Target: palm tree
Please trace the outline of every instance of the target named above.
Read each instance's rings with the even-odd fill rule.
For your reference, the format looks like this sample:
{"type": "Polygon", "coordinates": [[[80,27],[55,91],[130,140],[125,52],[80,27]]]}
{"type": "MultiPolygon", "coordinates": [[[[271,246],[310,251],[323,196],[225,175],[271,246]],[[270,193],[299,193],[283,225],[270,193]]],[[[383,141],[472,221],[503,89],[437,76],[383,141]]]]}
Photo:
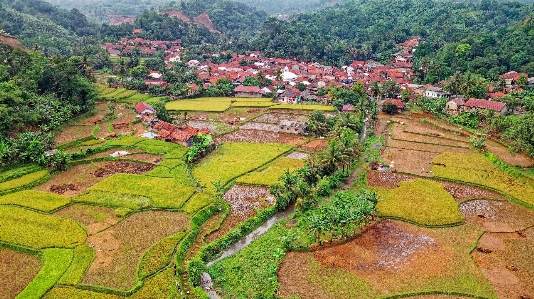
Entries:
{"type": "Polygon", "coordinates": [[[373,83],[370,89],[371,94],[376,101],[377,97],[381,94],[381,90],[380,86],[378,82],[373,82],[373,83]]]}
{"type": "Polygon", "coordinates": [[[281,81],[282,79],[282,70],[279,68],[277,68],[275,72],[275,78],[277,81],[281,81]]]}

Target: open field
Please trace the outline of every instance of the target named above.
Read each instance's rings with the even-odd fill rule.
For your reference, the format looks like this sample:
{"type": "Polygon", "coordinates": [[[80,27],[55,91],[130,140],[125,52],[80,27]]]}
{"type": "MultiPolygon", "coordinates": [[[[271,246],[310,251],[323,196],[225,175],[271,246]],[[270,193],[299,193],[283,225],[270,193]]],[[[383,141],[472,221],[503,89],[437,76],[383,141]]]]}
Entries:
{"type": "Polygon", "coordinates": [[[217,112],[221,112],[225,111],[230,108],[231,104],[231,98],[201,98],[203,99],[189,100],[179,100],[168,102],[165,106],[167,110],[172,111],[202,111],[217,112]]]}
{"type": "Polygon", "coordinates": [[[0,274],[0,285],[2,285],[2,291],[0,295],[0,299],[7,299],[14,298],[35,278],[41,267],[39,259],[33,256],[4,249],[0,249],[0,274]]]}
{"type": "Polygon", "coordinates": [[[443,187],[440,183],[418,179],[399,183],[399,187],[394,189],[385,189],[377,188],[375,189],[381,198],[377,206],[378,210],[378,215],[382,217],[391,217],[411,221],[421,225],[435,226],[457,224],[463,222],[463,217],[458,208],[458,204],[448,192],[443,187]]]}
{"type": "Polygon", "coordinates": [[[89,237],[87,241],[95,245],[96,257],[83,280],[84,284],[93,284],[111,287],[119,289],[127,290],[134,286],[137,280],[136,271],[137,265],[143,253],[153,245],[163,238],[186,230],[189,225],[189,218],[183,214],[174,212],[164,212],[151,211],[137,213],[129,217],[125,220],[103,231],[89,237]]]}
{"type": "Polygon", "coordinates": [[[527,183],[504,172],[491,163],[487,158],[479,154],[462,154],[446,153],[439,156],[434,159],[431,168],[435,176],[447,178],[477,184],[495,189],[505,193],[519,200],[534,206],[534,190],[532,186],[527,183]]]}
{"type": "Polygon", "coordinates": [[[476,250],[473,251],[472,256],[478,266],[487,278],[497,294],[498,298],[530,298],[534,292],[534,264],[531,257],[534,253],[534,229],[531,228],[525,231],[509,233],[485,233],[479,241],[476,250]]]}
{"type": "Polygon", "coordinates": [[[72,248],[85,241],[86,233],[76,222],[69,219],[57,216],[38,213],[23,208],[4,206],[0,206],[0,217],[1,221],[0,232],[0,240],[6,242],[38,249],[51,247],[66,248],[72,248]]]}
{"type": "Polygon", "coordinates": [[[499,233],[500,232],[507,232],[511,233],[521,231],[534,225],[534,211],[514,203],[499,201],[478,199],[480,200],[476,200],[466,201],[460,205],[460,210],[465,218],[467,223],[471,225],[487,232],[499,233]]]}
{"type": "Polygon", "coordinates": [[[94,234],[115,224],[120,218],[116,216],[116,215],[113,209],[109,208],[94,206],[78,204],[74,204],[59,211],[55,213],[57,215],[70,218],[75,220],[83,224],[88,230],[89,234],[94,234]]]}
{"type": "Polygon", "coordinates": [[[336,108],[332,106],[318,105],[312,105],[292,104],[281,104],[274,106],[270,107],[270,109],[277,109],[298,110],[308,110],[313,111],[311,110],[328,111],[332,111],[332,112],[336,111],[336,108]]]}
{"type": "Polygon", "coordinates": [[[386,220],[375,226],[358,238],[344,245],[329,247],[310,253],[294,253],[288,254],[278,274],[281,284],[280,293],[281,297],[299,296],[303,298],[372,298],[425,291],[457,292],[472,296],[495,297],[491,286],[470,258],[469,253],[472,246],[477,240],[479,232],[467,226],[438,229],[427,229],[419,228],[400,222],[386,220]]]}
{"type": "Polygon", "coordinates": [[[0,192],[8,191],[11,190],[24,187],[32,184],[47,177],[49,174],[48,170],[41,170],[28,174],[22,176],[5,182],[1,182],[0,185],[0,192]]]}
{"type": "Polygon", "coordinates": [[[15,205],[29,208],[46,212],[49,212],[57,209],[69,203],[70,203],[70,198],[66,197],[52,193],[40,191],[30,190],[25,190],[18,192],[9,194],[4,196],[0,196],[0,205],[15,205]]]}
{"type": "Polygon", "coordinates": [[[91,136],[91,133],[94,128],[94,125],[85,124],[83,125],[77,125],[71,126],[63,130],[58,134],[54,136],[54,140],[57,144],[61,144],[79,139],[84,137],[91,136]]]}
{"type": "Polygon", "coordinates": [[[293,134],[273,132],[256,130],[252,129],[239,129],[239,130],[220,136],[216,137],[215,140],[217,143],[228,142],[237,142],[260,143],[281,143],[296,146],[303,144],[309,139],[305,137],[293,134]]]}
{"type": "Polygon", "coordinates": [[[150,170],[155,166],[144,164],[139,164],[131,162],[113,161],[107,162],[96,162],[74,166],[65,171],[55,175],[45,183],[35,188],[38,190],[52,192],[67,196],[77,195],[83,193],[90,187],[100,182],[116,172],[135,173],[143,173],[150,170]],[[126,165],[120,163],[126,163],[128,165],[132,165],[135,167],[120,167],[120,165],[126,165]],[[140,168],[138,169],[134,166],[139,166],[140,168]]]}
{"type": "Polygon", "coordinates": [[[54,248],[49,248],[42,250],[44,264],[34,280],[16,297],[22,299],[39,298],[45,295],[48,290],[52,288],[65,272],[69,265],[73,257],[73,251],[68,249],[54,248]]]}
{"type": "Polygon", "coordinates": [[[237,182],[242,184],[259,185],[271,185],[277,183],[279,177],[283,175],[285,171],[293,171],[300,168],[304,166],[304,161],[302,160],[286,158],[281,158],[264,167],[239,178],[237,182]]]}
{"type": "Polygon", "coordinates": [[[183,182],[178,182],[171,178],[160,178],[145,176],[125,174],[117,174],[98,183],[90,188],[91,191],[102,191],[112,193],[126,194],[143,196],[151,199],[155,207],[168,208],[180,208],[183,204],[193,193],[196,189],[183,182]]]}
{"type": "MultiPolygon", "coordinates": [[[[193,176],[198,179],[201,183],[208,184],[219,181],[223,184],[258,167],[283,154],[291,149],[290,146],[279,144],[259,143],[255,144],[251,143],[225,143],[220,145],[217,149],[200,162],[193,170],[193,176]]],[[[207,188],[213,188],[211,185],[207,188]]]]}

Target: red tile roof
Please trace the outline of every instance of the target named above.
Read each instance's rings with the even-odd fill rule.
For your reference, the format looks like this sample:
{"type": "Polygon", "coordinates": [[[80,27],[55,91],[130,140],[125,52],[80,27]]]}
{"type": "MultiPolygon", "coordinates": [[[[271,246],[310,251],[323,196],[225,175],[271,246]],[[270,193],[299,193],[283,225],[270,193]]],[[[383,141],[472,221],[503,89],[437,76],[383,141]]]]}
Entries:
{"type": "Polygon", "coordinates": [[[404,103],[397,99],[391,99],[387,100],[382,104],[385,105],[389,103],[391,103],[397,106],[398,109],[404,109],[405,107],[404,103]]]}
{"type": "Polygon", "coordinates": [[[466,107],[476,108],[485,109],[490,109],[496,111],[500,111],[506,104],[502,102],[479,99],[470,98],[465,104],[466,107]]]}
{"type": "Polygon", "coordinates": [[[258,86],[246,86],[240,85],[235,88],[235,92],[252,93],[259,93],[260,89],[258,86]]]}
{"type": "Polygon", "coordinates": [[[140,103],[136,104],[135,109],[137,112],[139,114],[148,109],[148,110],[155,111],[153,107],[148,104],[144,102],[138,102],[140,103]]]}

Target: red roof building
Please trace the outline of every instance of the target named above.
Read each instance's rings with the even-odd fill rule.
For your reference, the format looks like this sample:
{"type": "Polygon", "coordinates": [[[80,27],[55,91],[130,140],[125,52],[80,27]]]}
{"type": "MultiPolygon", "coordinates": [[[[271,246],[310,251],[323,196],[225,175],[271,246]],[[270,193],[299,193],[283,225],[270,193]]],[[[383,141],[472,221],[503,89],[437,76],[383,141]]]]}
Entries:
{"type": "Polygon", "coordinates": [[[467,108],[474,109],[488,109],[493,110],[497,112],[503,113],[506,112],[506,103],[502,102],[486,100],[482,99],[477,99],[471,98],[465,103],[465,107],[467,108]]]}

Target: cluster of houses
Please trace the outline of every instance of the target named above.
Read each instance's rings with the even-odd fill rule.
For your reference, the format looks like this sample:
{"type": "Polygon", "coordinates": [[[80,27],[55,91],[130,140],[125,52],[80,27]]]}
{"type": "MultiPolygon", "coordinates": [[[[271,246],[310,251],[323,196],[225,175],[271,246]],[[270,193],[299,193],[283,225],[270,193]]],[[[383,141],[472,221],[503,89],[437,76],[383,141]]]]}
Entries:
{"type": "Polygon", "coordinates": [[[137,117],[139,119],[149,127],[152,132],[150,136],[156,139],[162,140],[179,144],[186,147],[190,147],[192,144],[193,136],[200,134],[210,134],[210,128],[203,128],[199,129],[188,126],[182,127],[163,121],[157,119],[155,109],[150,105],[144,102],[141,102],[135,105],[135,109],[138,114],[137,117]]]}
{"type": "MultiPolygon", "coordinates": [[[[466,99],[451,94],[445,91],[438,85],[421,85],[413,84],[412,80],[416,74],[412,71],[413,61],[413,53],[422,39],[418,37],[413,37],[398,45],[400,49],[390,61],[385,65],[373,60],[359,61],[353,61],[350,65],[339,67],[323,65],[317,62],[304,62],[288,59],[264,57],[258,51],[245,55],[232,54],[232,59],[227,63],[215,64],[208,60],[203,62],[196,60],[187,61],[188,66],[194,68],[206,89],[220,79],[228,79],[233,82],[235,97],[261,97],[266,95],[275,96],[280,103],[293,104],[305,101],[315,102],[323,104],[331,104],[331,100],[326,95],[317,95],[320,88],[336,85],[343,87],[350,87],[356,82],[361,82],[368,91],[374,82],[382,83],[388,80],[392,80],[400,86],[401,90],[408,89],[413,99],[422,96],[429,98],[448,98],[447,108],[453,115],[467,110],[480,109],[491,109],[499,113],[510,113],[505,105],[496,105],[488,102],[496,102],[509,92],[518,90],[516,83],[517,79],[522,76],[528,78],[527,74],[512,72],[501,75],[507,85],[502,91],[496,92],[491,87],[487,99],[466,99]],[[267,79],[271,80],[272,84],[266,87],[252,86],[244,86],[243,82],[250,76],[256,77],[261,73],[267,79]]],[[[108,50],[111,55],[122,55],[135,47],[139,47],[147,56],[162,48],[166,53],[165,61],[168,66],[180,61],[180,40],[174,41],[150,41],[139,38],[131,39],[122,38],[117,44],[108,43],[101,46],[108,50]]],[[[149,86],[165,86],[169,84],[164,82],[160,73],[156,71],[150,71],[150,78],[144,81],[149,86]]],[[[396,105],[399,110],[403,110],[405,106],[397,93],[394,98],[388,99],[380,104],[392,103],[396,105]]],[[[191,95],[198,92],[200,86],[192,82],[189,91],[191,95]]],[[[355,108],[345,104],[342,111],[349,112],[355,108]]],[[[534,85],[534,78],[529,78],[528,83],[534,85]]],[[[225,53],[211,55],[216,56],[225,53]]]]}
{"type": "MultiPolygon", "coordinates": [[[[111,57],[120,57],[125,56],[136,47],[140,49],[142,57],[153,57],[158,50],[162,50],[166,53],[165,60],[169,64],[180,61],[180,54],[182,49],[181,40],[167,41],[158,41],[148,40],[138,37],[132,39],[122,38],[116,43],[106,43],[100,46],[107,51],[111,57]]],[[[133,33],[141,33],[140,29],[136,29],[133,33]]]]}

